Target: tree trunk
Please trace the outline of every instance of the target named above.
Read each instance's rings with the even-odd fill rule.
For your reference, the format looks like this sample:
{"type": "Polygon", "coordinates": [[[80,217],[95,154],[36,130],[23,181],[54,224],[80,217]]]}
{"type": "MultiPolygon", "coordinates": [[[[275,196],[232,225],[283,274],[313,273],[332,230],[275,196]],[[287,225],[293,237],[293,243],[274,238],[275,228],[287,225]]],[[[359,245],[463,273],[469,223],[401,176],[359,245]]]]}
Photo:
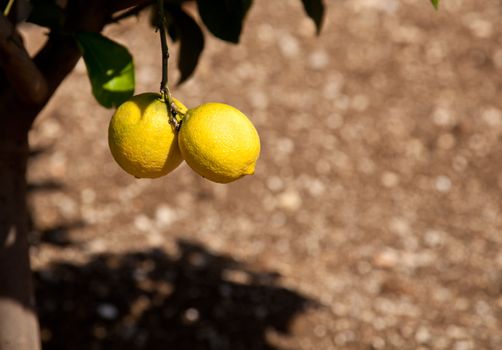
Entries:
{"type": "Polygon", "coordinates": [[[27,192],[26,171],[29,150],[28,143],[28,137],[29,123],[19,116],[11,115],[2,117],[2,126],[0,130],[0,350],[40,350],[40,343],[38,326],[34,304],[33,290],[29,260],[28,229],[26,196],[27,192]]]}
{"type": "MultiPolygon", "coordinates": [[[[26,169],[29,151],[28,142],[28,132],[33,121],[62,81],[72,70],[80,57],[80,52],[71,35],[60,35],[51,31],[48,41],[35,57],[30,58],[15,30],[15,25],[0,15],[0,75],[0,350],[40,350],[39,332],[35,309],[29,259],[28,228],[26,169]]],[[[69,2],[65,9],[66,17],[64,33],[85,32],[100,32],[110,19],[112,13],[140,3],[138,0],[77,0],[69,2]]]]}

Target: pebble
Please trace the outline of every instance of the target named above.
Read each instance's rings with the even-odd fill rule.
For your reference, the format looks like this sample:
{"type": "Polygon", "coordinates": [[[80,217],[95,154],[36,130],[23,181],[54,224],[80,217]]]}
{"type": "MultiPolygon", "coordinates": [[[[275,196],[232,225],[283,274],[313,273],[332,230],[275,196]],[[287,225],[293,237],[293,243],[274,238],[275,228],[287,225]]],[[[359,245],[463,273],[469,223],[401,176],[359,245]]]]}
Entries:
{"type": "Polygon", "coordinates": [[[452,182],[449,177],[443,175],[437,177],[435,182],[435,186],[438,192],[446,193],[449,192],[452,186],[452,182]]]}
{"type": "Polygon", "coordinates": [[[96,197],[96,192],[90,188],[85,188],[81,193],[81,200],[83,204],[91,204],[95,201],[96,197]]]}
{"type": "Polygon", "coordinates": [[[458,341],[454,343],[453,348],[453,350],[470,350],[474,349],[474,347],[471,341],[465,340],[461,340],[463,341],[458,341]]]}
{"type": "Polygon", "coordinates": [[[318,179],[312,179],[306,183],[306,187],[311,196],[316,197],[318,197],[322,195],[326,191],[326,187],[322,181],[318,179]]]}
{"type": "Polygon", "coordinates": [[[389,225],[389,229],[393,232],[398,234],[402,236],[410,233],[411,230],[409,222],[405,219],[401,217],[396,217],[391,220],[389,225]]]}
{"type": "Polygon", "coordinates": [[[444,233],[440,231],[436,230],[429,230],[425,232],[424,237],[424,243],[430,247],[436,247],[444,244],[444,233]]]}
{"type": "Polygon", "coordinates": [[[491,107],[482,112],[482,117],[483,121],[489,125],[494,127],[499,126],[502,124],[502,111],[499,109],[491,107]]]}
{"type": "Polygon", "coordinates": [[[309,65],[312,69],[318,70],[322,70],[323,69],[328,65],[330,61],[329,56],[326,51],[322,50],[317,50],[319,51],[315,51],[310,54],[308,59],[309,65]]]}
{"type": "Polygon", "coordinates": [[[431,335],[428,329],[422,326],[421,327],[420,326],[415,334],[415,339],[418,343],[423,344],[428,343],[431,338],[431,335]]]}
{"type": "Polygon", "coordinates": [[[99,254],[105,252],[107,249],[107,245],[105,241],[101,239],[93,239],[85,245],[86,250],[90,253],[93,254],[99,254]]]}
{"type": "Polygon", "coordinates": [[[294,211],[298,210],[302,204],[302,200],[298,192],[297,192],[293,190],[289,190],[285,192],[284,192],[278,196],[278,203],[280,207],[287,210],[294,211]]]}
{"type": "Polygon", "coordinates": [[[357,95],[352,98],[351,105],[356,111],[362,112],[366,110],[369,105],[369,100],[367,96],[363,95],[357,95]]]}
{"type": "MultiPolygon", "coordinates": [[[[160,228],[164,228],[168,227],[174,223],[178,219],[178,215],[176,211],[167,205],[164,204],[157,207],[155,214],[155,220],[156,226],[160,228]]],[[[146,222],[139,222],[140,226],[147,225],[149,224],[145,221],[146,222]]],[[[144,220],[143,218],[140,220],[144,220]]]]}
{"type": "Polygon", "coordinates": [[[269,189],[270,190],[275,192],[278,191],[282,190],[284,187],[284,183],[282,179],[280,177],[276,176],[272,176],[267,179],[267,186],[269,189]]]}
{"type": "Polygon", "coordinates": [[[373,256],[373,262],[374,266],[381,268],[391,268],[395,267],[399,260],[399,258],[398,253],[394,250],[393,250],[388,249],[383,251],[379,252],[373,256]]]}
{"type": "Polygon", "coordinates": [[[250,103],[255,109],[260,110],[265,110],[268,108],[269,104],[269,99],[266,94],[261,91],[257,90],[253,90],[248,94],[248,98],[250,103]]]}
{"type": "Polygon", "coordinates": [[[118,310],[116,306],[112,304],[108,303],[104,303],[99,305],[98,304],[97,310],[98,314],[103,318],[108,320],[112,320],[117,318],[118,314],[118,310]]]}
{"type": "Polygon", "coordinates": [[[197,322],[199,320],[200,314],[198,310],[194,308],[189,308],[184,312],[183,316],[184,320],[189,324],[197,322]]]}
{"type": "Polygon", "coordinates": [[[432,117],[433,121],[436,125],[441,126],[448,126],[454,123],[454,118],[451,110],[444,108],[438,108],[433,112],[432,117]]]}
{"type": "Polygon", "coordinates": [[[143,231],[147,231],[151,229],[153,225],[152,226],[152,221],[145,215],[144,214],[140,214],[134,218],[134,225],[138,230],[143,231]]]}
{"type": "Polygon", "coordinates": [[[300,46],[297,39],[293,36],[287,32],[283,32],[281,36],[281,40],[278,41],[279,48],[283,56],[290,59],[294,57],[299,55],[300,51],[300,46]]]}
{"type": "Polygon", "coordinates": [[[471,30],[472,34],[479,38],[488,38],[492,35],[493,31],[493,27],[492,23],[484,19],[480,18],[471,18],[466,21],[467,26],[471,30]]]}
{"type": "Polygon", "coordinates": [[[382,174],[381,181],[382,185],[388,188],[391,188],[397,186],[399,182],[399,177],[396,173],[388,171],[387,171],[382,174]]]}

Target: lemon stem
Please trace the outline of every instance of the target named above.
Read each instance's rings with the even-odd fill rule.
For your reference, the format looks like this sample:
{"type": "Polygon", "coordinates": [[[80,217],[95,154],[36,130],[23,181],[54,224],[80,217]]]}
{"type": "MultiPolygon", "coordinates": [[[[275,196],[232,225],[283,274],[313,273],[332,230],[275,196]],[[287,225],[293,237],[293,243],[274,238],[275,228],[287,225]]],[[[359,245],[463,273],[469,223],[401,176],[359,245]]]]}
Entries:
{"type": "Polygon", "coordinates": [[[160,85],[160,92],[165,102],[168,107],[168,113],[170,120],[174,125],[177,129],[179,127],[178,122],[176,116],[178,113],[168,86],[168,68],[169,52],[166,35],[165,17],[164,4],[164,0],[158,0],[159,21],[158,26],[160,37],[161,42],[162,58],[162,79],[160,85]]]}

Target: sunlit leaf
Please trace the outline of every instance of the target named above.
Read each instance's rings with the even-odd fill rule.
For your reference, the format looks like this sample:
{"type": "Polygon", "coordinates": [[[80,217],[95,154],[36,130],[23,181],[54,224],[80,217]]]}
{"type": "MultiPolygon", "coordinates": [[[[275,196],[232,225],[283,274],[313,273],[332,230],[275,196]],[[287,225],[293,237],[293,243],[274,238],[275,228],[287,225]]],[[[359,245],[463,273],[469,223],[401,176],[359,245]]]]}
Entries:
{"type": "Polygon", "coordinates": [[[78,33],[75,37],[82,52],[91,84],[93,94],[99,103],[105,107],[109,108],[117,106],[132,96],[134,92],[135,84],[134,66],[132,57],[125,47],[97,33],[78,33]]]}

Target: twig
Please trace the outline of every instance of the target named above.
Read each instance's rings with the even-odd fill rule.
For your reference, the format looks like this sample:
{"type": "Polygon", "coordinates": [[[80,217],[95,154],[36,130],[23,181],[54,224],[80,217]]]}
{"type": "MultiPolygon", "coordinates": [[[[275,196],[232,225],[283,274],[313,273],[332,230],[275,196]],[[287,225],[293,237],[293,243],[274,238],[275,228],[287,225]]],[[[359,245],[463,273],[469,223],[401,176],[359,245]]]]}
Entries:
{"type": "Polygon", "coordinates": [[[168,111],[169,118],[175,129],[179,129],[179,124],[176,116],[178,112],[171,95],[168,85],[168,67],[169,53],[166,34],[165,23],[164,0],[158,0],[159,19],[158,28],[160,36],[161,43],[162,59],[162,79],[160,85],[160,92],[166,102],[168,111]]]}
{"type": "Polygon", "coordinates": [[[109,23],[117,23],[122,20],[126,19],[126,18],[138,15],[142,10],[153,4],[153,1],[148,1],[146,2],[138,5],[125,11],[118,15],[114,16],[110,19],[109,23]]]}
{"type": "Polygon", "coordinates": [[[9,0],[9,1],[6,6],[3,12],[3,16],[7,17],[8,16],[13,4],[15,0],[9,0]]]}
{"type": "Polygon", "coordinates": [[[47,98],[48,92],[47,82],[44,77],[31,58],[23,44],[21,38],[10,21],[6,17],[0,16],[0,65],[10,84],[14,91],[21,99],[30,104],[37,104],[43,102],[47,98]]]}

